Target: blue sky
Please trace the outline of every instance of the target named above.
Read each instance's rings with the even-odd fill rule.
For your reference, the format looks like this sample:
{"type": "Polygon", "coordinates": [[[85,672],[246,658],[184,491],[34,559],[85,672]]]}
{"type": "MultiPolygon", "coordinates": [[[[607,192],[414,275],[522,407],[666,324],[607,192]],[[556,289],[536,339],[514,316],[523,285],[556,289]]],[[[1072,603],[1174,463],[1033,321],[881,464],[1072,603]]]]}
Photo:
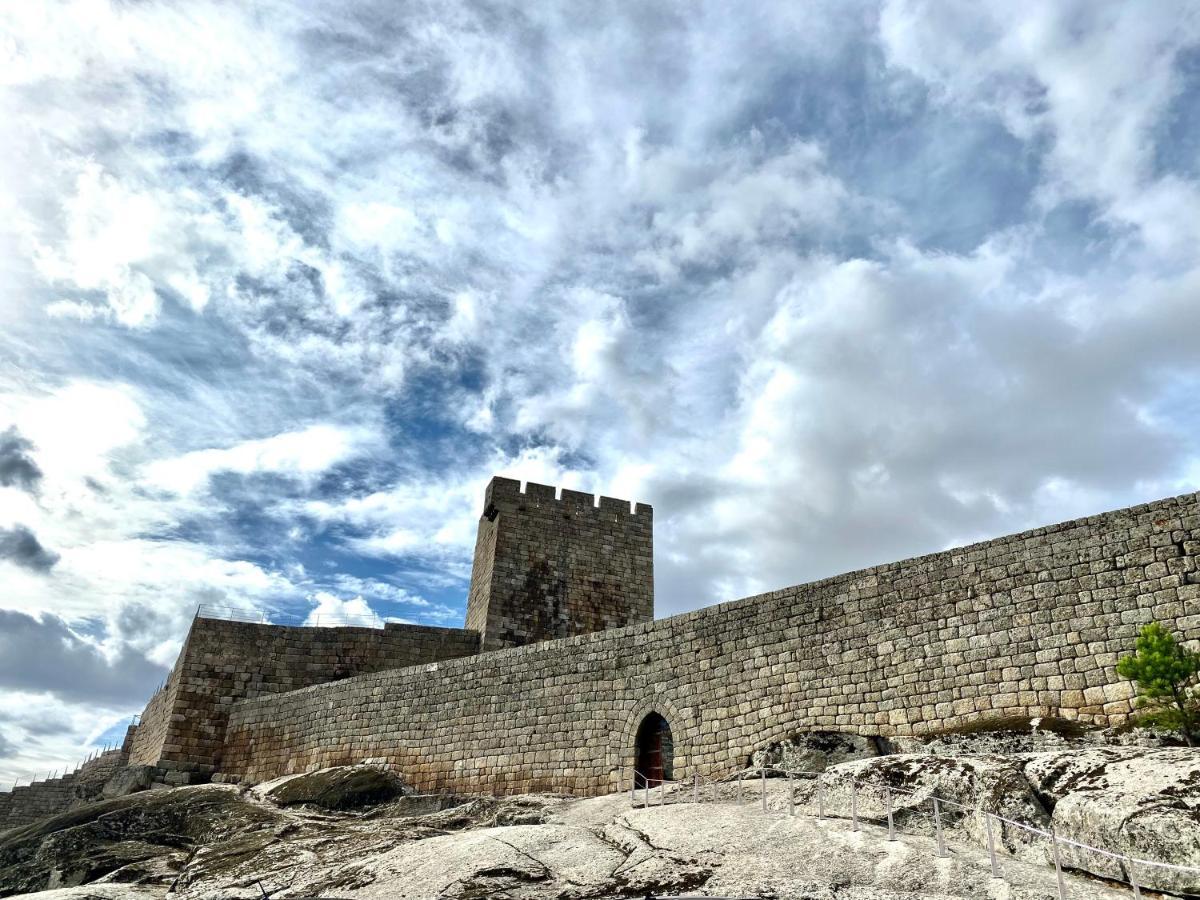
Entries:
{"type": "Polygon", "coordinates": [[[1200,8],[1193,2],[824,2],[733,4],[345,3],[80,2],[4,4],[0,17],[0,783],[74,759],[141,705],[171,662],[198,603],[293,615],[373,613],[427,624],[460,625],[482,488],[497,473],[654,503],[659,615],[1200,487],[1200,8]]]}

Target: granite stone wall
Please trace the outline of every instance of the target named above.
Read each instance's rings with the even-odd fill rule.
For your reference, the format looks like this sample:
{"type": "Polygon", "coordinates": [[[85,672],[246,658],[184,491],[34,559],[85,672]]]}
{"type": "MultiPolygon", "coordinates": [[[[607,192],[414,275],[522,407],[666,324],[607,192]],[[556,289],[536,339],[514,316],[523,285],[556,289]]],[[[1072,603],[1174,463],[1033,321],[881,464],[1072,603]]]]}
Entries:
{"type": "Polygon", "coordinates": [[[608,629],[653,620],[653,512],[651,506],[605,497],[564,489],[558,498],[555,487],[529,482],[523,493],[519,481],[496,477],[489,483],[479,524],[465,626],[483,634],[482,650],[492,650],[608,629]]]}
{"type": "Polygon", "coordinates": [[[312,628],[228,621],[196,617],[167,684],[147,705],[133,741],[131,762],[189,774],[210,774],[220,766],[227,713],[236,700],[283,692],[362,674],[467,655],[478,652],[479,634],[465,630],[388,623],[383,629],[360,627],[312,628]]]}
{"type": "Polygon", "coordinates": [[[130,751],[130,763],[134,765],[156,765],[162,756],[178,693],[178,672],[182,661],[187,655],[188,646],[186,640],[172,671],[161,687],[151,698],[144,709],[133,735],[130,751]]]}
{"type": "Polygon", "coordinates": [[[61,813],[94,799],[99,796],[105,782],[128,762],[127,749],[119,748],[101,754],[81,766],[77,770],[58,777],[15,787],[11,791],[0,793],[0,832],[26,825],[45,817],[61,813]]]}
{"type": "Polygon", "coordinates": [[[549,790],[591,795],[629,785],[637,726],[650,710],[666,716],[673,730],[675,777],[721,774],[742,765],[756,748],[798,731],[817,729],[888,735],[933,733],[989,718],[1058,716],[1100,726],[1122,724],[1131,712],[1131,686],[1114,674],[1117,657],[1131,649],[1139,626],[1156,619],[1194,642],[1200,635],[1200,495],[1191,494],[805,584],[653,622],[404,669],[386,671],[231,704],[221,771],[250,780],[370,758],[387,758],[421,789],[492,792],[549,790]]]}

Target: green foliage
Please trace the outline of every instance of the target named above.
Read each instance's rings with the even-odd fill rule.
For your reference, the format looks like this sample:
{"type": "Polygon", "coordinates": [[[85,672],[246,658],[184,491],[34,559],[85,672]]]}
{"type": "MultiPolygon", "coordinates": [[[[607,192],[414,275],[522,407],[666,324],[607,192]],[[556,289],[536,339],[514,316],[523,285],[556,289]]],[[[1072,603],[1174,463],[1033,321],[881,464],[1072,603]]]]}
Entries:
{"type": "MultiPolygon", "coordinates": [[[[1178,708],[1159,704],[1156,708],[1148,708],[1146,712],[1140,713],[1136,716],[1135,723],[1138,727],[1157,728],[1182,732],[1184,716],[1178,708]]],[[[1187,704],[1187,713],[1190,724],[1200,722],[1200,701],[1194,701],[1187,704]]],[[[1148,706],[1148,703],[1139,703],[1139,706],[1148,706]]]]}
{"type": "Polygon", "coordinates": [[[1190,745],[1192,741],[1200,696],[1196,686],[1197,677],[1200,672],[1200,654],[1189,650],[1175,639],[1173,634],[1158,623],[1150,623],[1142,628],[1136,643],[1135,653],[1120,660],[1116,668],[1119,675],[1135,682],[1139,691],[1138,706],[1152,710],[1151,715],[1140,719],[1145,723],[1151,718],[1163,726],[1177,728],[1190,745]]]}

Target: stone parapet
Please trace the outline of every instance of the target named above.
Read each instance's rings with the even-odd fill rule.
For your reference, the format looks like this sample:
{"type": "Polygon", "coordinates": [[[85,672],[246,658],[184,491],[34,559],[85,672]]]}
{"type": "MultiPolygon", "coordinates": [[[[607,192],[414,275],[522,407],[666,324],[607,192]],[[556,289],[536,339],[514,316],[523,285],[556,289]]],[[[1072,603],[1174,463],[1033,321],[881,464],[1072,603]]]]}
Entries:
{"type": "Polygon", "coordinates": [[[479,635],[468,630],[389,623],[383,628],[351,627],[319,628],[239,622],[196,617],[173,670],[162,689],[149,702],[131,742],[132,764],[155,766],[169,772],[212,773],[220,766],[227,714],[234,701],[288,691],[371,672],[426,663],[478,652],[479,635]]]}
{"type": "Polygon", "coordinates": [[[518,480],[496,477],[487,486],[479,522],[465,626],[482,634],[482,649],[486,651],[610,629],[653,619],[653,509],[648,505],[566,489],[530,482],[523,488],[518,480]]]}
{"type": "Polygon", "coordinates": [[[76,770],[55,778],[36,781],[31,784],[17,786],[7,793],[0,793],[0,832],[26,825],[45,817],[65,812],[98,797],[105,783],[128,762],[128,756],[122,748],[105,752],[83,764],[76,770]]]}
{"type": "Polygon", "coordinates": [[[1114,673],[1117,658],[1131,649],[1140,625],[1157,620],[1191,641],[1200,637],[1200,495],[1190,494],[801,585],[652,622],[359,677],[231,704],[221,772],[248,781],[375,757],[395,764],[418,789],[509,793],[536,790],[591,794],[627,787],[633,764],[633,741],[640,718],[653,709],[666,717],[673,729],[675,777],[720,774],[744,763],[755,749],[798,731],[819,730],[900,736],[936,732],[991,718],[1056,716],[1095,726],[1120,725],[1132,712],[1132,686],[1114,673]]]}

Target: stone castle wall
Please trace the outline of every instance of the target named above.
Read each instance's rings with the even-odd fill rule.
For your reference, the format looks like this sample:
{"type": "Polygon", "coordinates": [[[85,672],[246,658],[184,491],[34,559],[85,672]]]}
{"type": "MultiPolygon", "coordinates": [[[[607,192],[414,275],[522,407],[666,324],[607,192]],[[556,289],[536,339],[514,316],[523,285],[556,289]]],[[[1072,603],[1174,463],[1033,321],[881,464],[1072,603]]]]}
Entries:
{"type": "Polygon", "coordinates": [[[612,498],[564,489],[558,498],[554,487],[530,482],[522,493],[520,481],[497,477],[488,486],[478,532],[465,627],[483,634],[482,650],[492,650],[619,627],[653,619],[652,507],[612,498]]]}
{"type": "Polygon", "coordinates": [[[188,648],[186,640],[173,669],[161,688],[152,696],[142,713],[132,738],[130,752],[130,763],[134,765],[156,765],[162,755],[177,697],[179,680],[178,675],[182,660],[186,657],[188,648]]]}
{"type": "Polygon", "coordinates": [[[1191,640],[1200,636],[1200,495],[1192,494],[806,584],[654,622],[400,670],[385,671],[231,705],[222,771],[254,780],[372,757],[389,759],[420,789],[495,792],[546,790],[591,794],[629,786],[636,726],[651,709],[665,715],[673,729],[676,777],[719,774],[744,764],[752,750],[793,732],[814,729],[893,735],[952,729],[985,718],[1059,716],[1090,725],[1120,725],[1131,711],[1131,686],[1113,671],[1117,657],[1131,649],[1139,626],[1156,619],[1191,640]]]}
{"type": "Polygon", "coordinates": [[[362,627],[309,628],[221,620],[196,617],[166,686],[148,703],[132,742],[131,763],[190,772],[211,773],[220,766],[227,713],[236,700],[289,691],[371,672],[414,665],[476,653],[479,645],[479,634],[465,630],[389,623],[381,629],[362,627]]]}
{"type": "Polygon", "coordinates": [[[0,832],[32,823],[42,818],[64,812],[98,797],[106,781],[128,763],[128,757],[124,748],[108,751],[85,763],[77,770],[58,777],[18,786],[6,793],[0,793],[0,832]]]}

